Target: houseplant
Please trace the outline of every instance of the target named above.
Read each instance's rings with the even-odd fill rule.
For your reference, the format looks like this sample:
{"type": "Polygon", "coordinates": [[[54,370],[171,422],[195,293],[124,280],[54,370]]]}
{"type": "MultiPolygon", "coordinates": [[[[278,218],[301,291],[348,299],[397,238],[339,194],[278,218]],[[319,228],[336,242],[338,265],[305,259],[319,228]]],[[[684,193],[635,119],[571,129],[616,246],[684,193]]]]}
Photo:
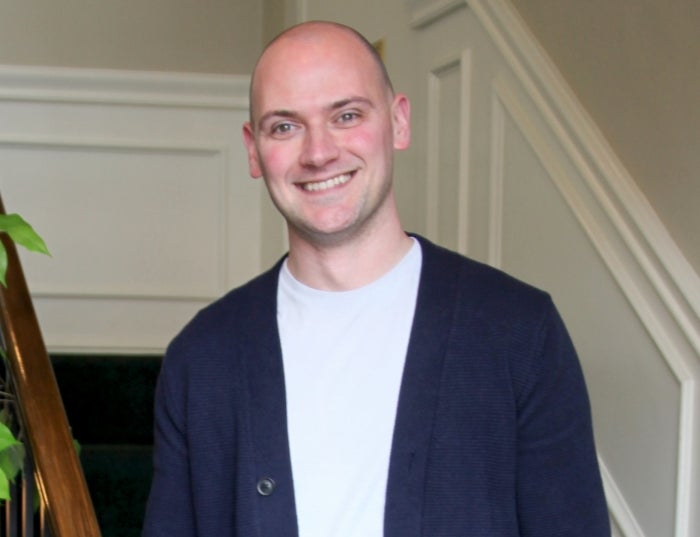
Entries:
{"type": "MultiPolygon", "coordinates": [[[[7,411],[7,404],[4,404],[0,415],[0,500],[10,499],[10,483],[22,467],[25,454],[23,444],[16,439],[9,426],[10,415],[7,411]]],[[[48,250],[43,240],[25,220],[19,214],[0,214],[0,233],[6,233],[11,240],[31,251],[49,255],[48,250]]],[[[6,287],[7,255],[4,245],[0,241],[0,284],[6,287]]],[[[5,403],[13,402],[13,395],[7,390],[4,379],[0,381],[0,399],[5,403]]]]}

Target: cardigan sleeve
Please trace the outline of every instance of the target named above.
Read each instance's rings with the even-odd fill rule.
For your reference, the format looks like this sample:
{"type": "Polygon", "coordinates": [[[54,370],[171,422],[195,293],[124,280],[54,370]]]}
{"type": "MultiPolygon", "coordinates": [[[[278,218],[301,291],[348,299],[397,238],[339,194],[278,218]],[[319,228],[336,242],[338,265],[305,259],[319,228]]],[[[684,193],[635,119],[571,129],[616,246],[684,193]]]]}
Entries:
{"type": "Polygon", "coordinates": [[[610,537],[609,521],[594,443],[589,402],[582,371],[572,343],[563,323],[550,300],[550,307],[544,317],[539,335],[535,340],[531,367],[516,398],[517,410],[517,454],[516,499],[521,537],[610,537]]]}
{"type": "Polygon", "coordinates": [[[184,389],[179,384],[181,375],[177,374],[174,357],[166,354],[156,388],[154,415],[154,471],[152,485],[147,505],[142,537],[195,537],[193,503],[190,495],[191,487],[185,426],[184,389]]]}

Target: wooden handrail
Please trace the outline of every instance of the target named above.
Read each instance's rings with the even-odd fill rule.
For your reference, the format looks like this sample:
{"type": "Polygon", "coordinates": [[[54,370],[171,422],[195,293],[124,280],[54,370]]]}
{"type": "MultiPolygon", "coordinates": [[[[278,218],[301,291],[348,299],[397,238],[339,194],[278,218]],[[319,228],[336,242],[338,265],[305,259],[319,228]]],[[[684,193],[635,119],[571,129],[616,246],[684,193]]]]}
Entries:
{"type": "MultiPolygon", "coordinates": [[[[53,370],[41,333],[14,243],[3,233],[0,237],[8,253],[7,288],[0,286],[0,315],[6,347],[8,366],[12,377],[18,403],[17,407],[23,422],[26,439],[33,454],[36,476],[42,499],[45,502],[53,537],[100,537],[100,531],[82,469],[72,439],[67,418],[53,370]]],[[[0,213],[4,214],[4,208],[0,197],[0,213]]]]}

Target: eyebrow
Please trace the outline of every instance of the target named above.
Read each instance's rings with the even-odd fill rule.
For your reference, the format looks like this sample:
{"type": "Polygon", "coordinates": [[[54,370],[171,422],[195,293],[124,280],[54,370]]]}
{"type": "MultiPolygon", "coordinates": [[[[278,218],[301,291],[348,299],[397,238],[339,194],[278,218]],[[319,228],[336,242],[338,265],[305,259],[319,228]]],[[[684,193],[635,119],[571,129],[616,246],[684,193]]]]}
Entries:
{"type": "MultiPolygon", "coordinates": [[[[330,103],[324,110],[331,111],[338,110],[354,103],[362,104],[374,108],[376,107],[373,101],[365,97],[357,96],[353,96],[330,103]]],[[[256,125],[260,127],[268,120],[273,117],[294,119],[299,117],[298,113],[292,110],[284,109],[280,109],[267,112],[261,116],[256,125]]]]}
{"type": "Polygon", "coordinates": [[[353,96],[337,101],[333,102],[328,108],[330,110],[336,110],[344,107],[351,104],[356,103],[364,104],[372,108],[375,108],[374,102],[369,99],[365,97],[357,96],[353,96]]]}
{"type": "Polygon", "coordinates": [[[288,118],[296,118],[298,114],[292,111],[288,110],[281,109],[279,110],[273,110],[262,115],[257,122],[257,126],[260,127],[268,120],[273,117],[288,118]]]}

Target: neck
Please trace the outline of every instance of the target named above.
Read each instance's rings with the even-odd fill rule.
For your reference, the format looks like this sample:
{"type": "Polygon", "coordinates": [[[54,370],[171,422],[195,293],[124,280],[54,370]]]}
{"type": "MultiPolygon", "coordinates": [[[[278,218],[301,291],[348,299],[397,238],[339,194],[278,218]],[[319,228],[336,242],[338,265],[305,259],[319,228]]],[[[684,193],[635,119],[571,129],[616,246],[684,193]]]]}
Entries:
{"type": "Polygon", "coordinates": [[[320,244],[310,241],[290,232],[290,249],[288,261],[289,269],[296,279],[308,286],[319,290],[336,291],[344,291],[359,288],[376,280],[394,267],[411,248],[412,240],[404,232],[397,221],[395,225],[381,233],[366,234],[335,244],[320,244]]]}

